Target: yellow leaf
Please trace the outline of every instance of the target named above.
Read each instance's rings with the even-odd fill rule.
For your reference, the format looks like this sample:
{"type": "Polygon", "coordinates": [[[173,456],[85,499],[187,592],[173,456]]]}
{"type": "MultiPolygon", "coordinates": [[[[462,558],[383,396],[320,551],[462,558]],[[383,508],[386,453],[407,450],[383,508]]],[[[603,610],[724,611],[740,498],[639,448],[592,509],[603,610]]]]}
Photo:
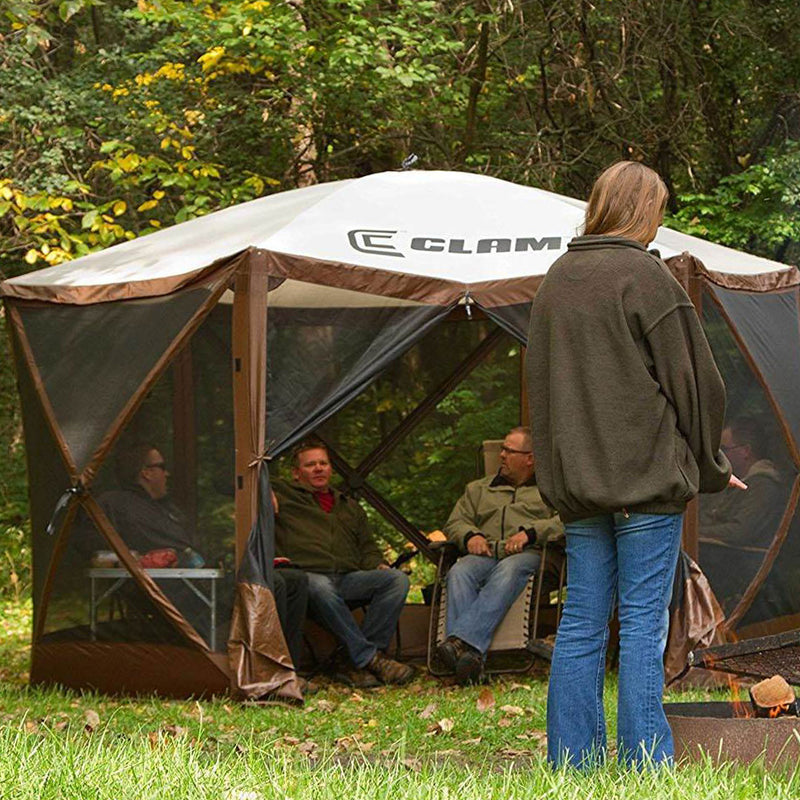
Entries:
{"type": "Polygon", "coordinates": [[[36,262],[38,258],[38,254],[36,250],[29,250],[24,257],[25,262],[32,266],[36,262]]]}
{"type": "Polygon", "coordinates": [[[137,209],[137,211],[142,212],[155,208],[159,203],[155,200],[149,200],[142,203],[137,209]]]}
{"type": "Polygon", "coordinates": [[[112,209],[114,216],[119,216],[126,212],[127,206],[126,201],[119,200],[114,203],[112,209]]]}
{"type": "Polygon", "coordinates": [[[153,198],[157,200],[161,199],[165,196],[165,192],[161,190],[155,190],[153,194],[153,198]]]}
{"type": "Polygon", "coordinates": [[[170,137],[166,137],[164,138],[163,138],[160,144],[161,149],[163,150],[167,149],[170,145],[171,141],[170,137]]]}

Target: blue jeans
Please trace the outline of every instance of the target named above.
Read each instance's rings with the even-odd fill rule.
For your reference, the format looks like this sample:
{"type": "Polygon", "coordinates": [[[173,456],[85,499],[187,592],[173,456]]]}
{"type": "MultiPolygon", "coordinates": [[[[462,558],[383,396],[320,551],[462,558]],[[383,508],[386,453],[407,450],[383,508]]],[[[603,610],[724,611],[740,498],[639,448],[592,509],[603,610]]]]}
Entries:
{"type": "Polygon", "coordinates": [[[460,558],[447,574],[447,635],[457,637],[483,653],[487,651],[494,632],[517,597],[525,586],[530,575],[537,570],[540,562],[540,551],[531,549],[498,560],[494,558],[469,554],[460,558]]]}
{"type": "Polygon", "coordinates": [[[568,587],[564,611],[558,630],[551,670],[547,707],[548,761],[553,765],[569,764],[585,770],[604,761],[607,736],[602,701],[608,626],[618,598],[620,630],[617,754],[621,764],[640,766],[673,761],[673,740],[662,704],[664,678],[663,657],[668,631],[668,609],[681,538],[682,515],[615,513],[566,524],[566,538],[568,587]]]}
{"type": "Polygon", "coordinates": [[[386,650],[395,631],[409,588],[409,579],[404,573],[394,569],[375,569],[333,574],[308,573],[309,585],[309,596],[308,605],[310,614],[337,638],[344,645],[353,664],[360,669],[366,666],[373,658],[377,650],[386,650]],[[365,615],[360,628],[353,617],[348,602],[355,605],[368,604],[365,615]]]}

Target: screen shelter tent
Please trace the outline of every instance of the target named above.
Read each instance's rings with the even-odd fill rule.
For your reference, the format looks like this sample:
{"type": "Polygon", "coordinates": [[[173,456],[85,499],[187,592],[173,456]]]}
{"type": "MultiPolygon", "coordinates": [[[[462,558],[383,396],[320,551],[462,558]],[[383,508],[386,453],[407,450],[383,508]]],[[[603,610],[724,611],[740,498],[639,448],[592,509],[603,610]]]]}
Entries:
{"type": "MultiPolygon", "coordinates": [[[[425,553],[428,544],[414,523],[369,484],[369,473],[411,427],[486,356],[502,333],[525,343],[530,303],[546,271],[581,225],[582,202],[472,173],[396,172],[297,189],[230,208],[62,265],[23,275],[2,284],[23,406],[34,546],[34,617],[31,680],[113,691],[153,691],[180,696],[234,690],[247,697],[300,695],[276,614],[273,578],[273,522],[266,463],[330,420],[410,348],[454,319],[467,326],[480,319],[495,329],[472,348],[403,422],[355,466],[333,448],[333,462],[346,481],[425,553]],[[131,441],[151,441],[167,459],[182,533],[204,557],[204,566],[161,570],[141,567],[142,541],[124,525],[113,502],[124,489],[119,468],[131,441]]],[[[696,304],[729,390],[729,420],[758,433],[756,477],[770,489],[749,506],[746,530],[736,530],[719,498],[699,498],[686,514],[685,546],[707,572],[726,610],[728,630],[743,636],[800,627],[800,600],[794,591],[800,545],[800,317],[797,270],[661,228],[655,244],[696,304]]]]}

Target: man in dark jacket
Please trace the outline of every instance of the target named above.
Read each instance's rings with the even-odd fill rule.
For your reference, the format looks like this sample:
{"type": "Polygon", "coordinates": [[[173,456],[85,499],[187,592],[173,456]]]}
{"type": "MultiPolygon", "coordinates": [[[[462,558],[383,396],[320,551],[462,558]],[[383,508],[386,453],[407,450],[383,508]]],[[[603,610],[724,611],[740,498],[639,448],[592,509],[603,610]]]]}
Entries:
{"type": "MultiPolygon", "coordinates": [[[[139,443],[123,450],[117,458],[116,470],[121,489],[104,493],[98,500],[112,525],[130,549],[142,555],[151,550],[169,548],[176,552],[178,567],[199,568],[204,566],[206,560],[194,547],[194,543],[187,531],[183,514],[169,497],[168,488],[169,473],[160,450],[148,443],[139,443]]],[[[306,577],[302,572],[293,570],[275,574],[275,597],[277,610],[292,659],[296,664],[300,654],[302,626],[305,618],[308,594],[306,577]]],[[[207,639],[208,611],[190,588],[175,580],[162,583],[161,588],[191,624],[207,639]]]]}
{"type": "Polygon", "coordinates": [[[507,434],[500,452],[500,469],[496,475],[471,482],[453,510],[444,528],[449,540],[457,544],[462,555],[447,575],[447,639],[437,648],[440,659],[455,672],[458,683],[472,683],[480,677],[485,656],[495,630],[540,563],[542,546],[547,542],[562,541],[564,536],[563,526],[555,511],[544,503],[535,482],[534,471],[535,465],[530,428],[516,427],[507,434]]]}
{"type": "Polygon", "coordinates": [[[354,668],[347,678],[360,687],[376,686],[379,682],[400,684],[409,680],[413,673],[411,668],[385,656],[382,652],[390,643],[409,589],[408,577],[402,572],[389,568],[374,540],[365,514],[357,502],[330,487],[332,469],[326,448],[319,442],[311,441],[301,445],[295,450],[291,483],[276,481],[273,486],[277,502],[275,525],[277,554],[308,573],[309,583],[309,608],[313,616],[344,645],[354,668]],[[362,625],[358,627],[347,603],[368,605],[362,625]]]}

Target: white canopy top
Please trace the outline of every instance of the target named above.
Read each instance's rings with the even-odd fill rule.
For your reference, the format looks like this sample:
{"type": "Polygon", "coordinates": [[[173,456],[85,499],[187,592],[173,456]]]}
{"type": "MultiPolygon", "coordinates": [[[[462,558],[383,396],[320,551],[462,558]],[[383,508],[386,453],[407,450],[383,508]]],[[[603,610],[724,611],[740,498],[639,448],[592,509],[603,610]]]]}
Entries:
{"type": "MultiPolygon", "coordinates": [[[[544,274],[578,230],[583,218],[583,202],[552,193],[477,174],[437,171],[385,172],[362,178],[327,183],[268,196],[195,219],[69,262],[11,279],[10,284],[35,287],[102,286],[186,275],[251,247],[281,253],[469,284],[544,274]]],[[[786,265],[740,252],[661,227],[654,245],[664,258],[687,251],[699,258],[709,270],[748,275],[787,269],[786,265]]]]}

